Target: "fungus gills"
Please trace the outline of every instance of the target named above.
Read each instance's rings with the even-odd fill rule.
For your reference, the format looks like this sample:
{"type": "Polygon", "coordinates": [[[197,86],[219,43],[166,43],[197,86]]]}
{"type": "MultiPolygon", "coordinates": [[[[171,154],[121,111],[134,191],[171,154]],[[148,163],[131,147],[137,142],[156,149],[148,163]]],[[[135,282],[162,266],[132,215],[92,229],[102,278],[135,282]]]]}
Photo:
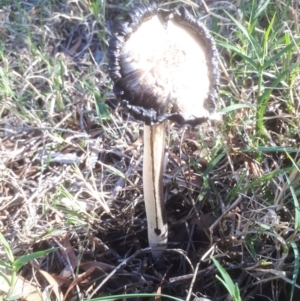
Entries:
{"type": "Polygon", "coordinates": [[[114,92],[122,105],[126,107],[135,118],[145,122],[144,133],[144,156],[143,179],[145,204],[147,217],[149,243],[152,248],[152,254],[154,258],[161,257],[162,249],[166,247],[168,231],[163,196],[163,186],[162,182],[165,141],[165,120],[172,120],[180,125],[187,124],[195,126],[209,119],[220,119],[216,112],[219,81],[218,54],[214,40],[204,25],[190,14],[184,7],[167,10],[161,9],[154,3],[136,6],[123,20],[117,24],[110,41],[108,50],[109,66],[109,73],[114,83],[114,92]]]}

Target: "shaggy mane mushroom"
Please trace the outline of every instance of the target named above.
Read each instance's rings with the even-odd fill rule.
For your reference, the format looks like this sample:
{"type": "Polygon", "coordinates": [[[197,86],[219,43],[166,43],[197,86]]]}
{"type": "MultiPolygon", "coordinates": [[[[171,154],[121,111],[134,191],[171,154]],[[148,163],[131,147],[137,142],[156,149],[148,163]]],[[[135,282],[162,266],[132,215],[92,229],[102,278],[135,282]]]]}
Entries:
{"type": "Polygon", "coordinates": [[[132,11],[128,13],[124,21],[118,22],[109,44],[108,54],[109,62],[109,73],[114,83],[114,93],[120,101],[130,112],[135,118],[145,122],[144,135],[143,188],[148,227],[149,244],[152,249],[152,255],[156,260],[160,257],[167,244],[168,231],[163,194],[163,184],[162,180],[165,143],[165,121],[170,120],[182,125],[187,124],[195,126],[209,119],[219,119],[219,115],[215,112],[219,82],[218,55],[215,43],[207,28],[183,7],[167,10],[161,9],[154,3],[136,6],[132,11]]]}

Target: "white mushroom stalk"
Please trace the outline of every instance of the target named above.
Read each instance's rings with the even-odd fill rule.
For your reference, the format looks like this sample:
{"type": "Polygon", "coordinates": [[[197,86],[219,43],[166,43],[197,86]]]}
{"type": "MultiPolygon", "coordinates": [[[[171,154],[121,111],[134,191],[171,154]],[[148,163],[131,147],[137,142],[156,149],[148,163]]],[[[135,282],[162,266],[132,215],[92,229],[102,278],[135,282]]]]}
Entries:
{"type": "Polygon", "coordinates": [[[144,149],[143,172],[143,184],[144,196],[148,230],[148,238],[149,244],[152,250],[152,255],[156,260],[160,257],[162,252],[166,247],[168,236],[168,228],[164,202],[163,187],[164,149],[165,151],[165,124],[164,122],[160,124],[151,126],[144,125],[144,149]]]}
{"type": "Polygon", "coordinates": [[[144,196],[147,219],[149,244],[152,249],[152,255],[156,260],[160,257],[167,244],[168,230],[164,201],[163,186],[163,173],[165,145],[165,121],[170,120],[182,124],[196,125],[215,116],[214,112],[219,80],[219,75],[215,43],[206,28],[196,19],[189,14],[183,7],[169,11],[158,9],[155,3],[145,5],[139,5],[133,11],[129,12],[125,21],[119,23],[110,43],[108,54],[110,75],[114,82],[114,93],[130,111],[134,117],[145,122],[144,131],[144,147],[143,180],[144,196]]]}

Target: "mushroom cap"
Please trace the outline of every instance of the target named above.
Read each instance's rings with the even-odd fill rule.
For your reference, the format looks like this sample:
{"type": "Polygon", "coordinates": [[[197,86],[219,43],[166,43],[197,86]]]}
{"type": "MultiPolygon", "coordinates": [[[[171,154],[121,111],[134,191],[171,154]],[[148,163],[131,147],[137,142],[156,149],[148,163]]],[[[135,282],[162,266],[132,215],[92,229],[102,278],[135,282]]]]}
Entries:
{"type": "Polygon", "coordinates": [[[118,23],[109,44],[108,56],[109,60],[109,73],[114,82],[114,92],[123,105],[130,109],[135,118],[142,120],[149,125],[157,124],[167,119],[174,121],[180,124],[187,124],[196,125],[215,115],[217,95],[219,84],[218,55],[215,43],[205,26],[198,20],[188,13],[184,7],[170,10],[163,10],[158,8],[155,3],[145,5],[139,5],[127,15],[125,21],[118,23]]]}

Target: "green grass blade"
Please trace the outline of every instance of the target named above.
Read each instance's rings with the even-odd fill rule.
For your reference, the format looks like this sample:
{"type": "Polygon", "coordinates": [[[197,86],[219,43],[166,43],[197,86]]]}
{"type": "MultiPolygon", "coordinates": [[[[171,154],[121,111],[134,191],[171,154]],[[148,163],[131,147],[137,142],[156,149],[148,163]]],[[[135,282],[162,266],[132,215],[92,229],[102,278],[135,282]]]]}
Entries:
{"type": "Polygon", "coordinates": [[[273,27],[276,15],[276,13],[275,13],[272,18],[270,23],[264,35],[263,51],[265,56],[268,54],[269,36],[271,31],[273,27]]]}
{"type": "Polygon", "coordinates": [[[241,193],[244,193],[258,185],[261,186],[262,184],[263,183],[275,177],[276,176],[283,174],[287,172],[287,173],[295,170],[295,167],[293,166],[291,167],[285,168],[277,170],[274,171],[262,176],[258,179],[255,180],[241,190],[241,193]]]}
{"type": "Polygon", "coordinates": [[[293,42],[286,46],[282,49],[275,55],[270,58],[270,59],[265,62],[262,68],[262,69],[266,69],[267,68],[272,64],[286,53],[293,50],[293,48],[297,46],[300,42],[300,41],[299,37],[298,39],[295,39],[295,43],[293,42]]]}
{"type": "Polygon", "coordinates": [[[58,249],[56,248],[52,248],[54,249],[43,250],[45,251],[40,251],[27,255],[22,256],[14,261],[13,264],[14,270],[17,271],[28,262],[31,260],[44,256],[58,249]]]}
{"type": "Polygon", "coordinates": [[[255,70],[257,70],[259,68],[258,65],[253,59],[246,55],[242,53],[240,49],[237,47],[233,45],[220,41],[216,42],[222,47],[231,50],[243,58],[252,65],[255,70]]]}
{"type": "Polygon", "coordinates": [[[295,257],[294,265],[292,281],[292,286],[291,290],[290,301],[294,300],[293,299],[294,292],[296,283],[298,277],[299,269],[299,251],[297,246],[295,242],[291,242],[291,246],[294,252],[294,259],[295,257]]]}
{"type": "Polygon", "coordinates": [[[6,281],[9,286],[12,286],[11,280],[9,278],[5,273],[0,270],[0,278],[2,278],[6,281]]]}
{"type": "Polygon", "coordinates": [[[250,253],[255,260],[257,260],[257,253],[256,253],[254,245],[255,241],[256,238],[252,238],[249,234],[249,238],[247,235],[245,238],[245,242],[250,252],[250,253]]]}
{"type": "Polygon", "coordinates": [[[249,18],[247,29],[250,35],[253,33],[253,29],[254,30],[257,23],[257,19],[255,19],[255,13],[257,9],[257,5],[254,1],[256,0],[252,0],[251,11],[249,18]]]}
{"type": "Polygon", "coordinates": [[[243,183],[245,178],[246,178],[248,171],[246,170],[243,172],[242,172],[241,176],[240,176],[238,181],[233,188],[227,195],[225,198],[226,200],[230,200],[231,201],[235,199],[240,193],[241,189],[242,190],[241,186],[243,183]]]}
{"type": "Polygon", "coordinates": [[[109,301],[125,299],[134,298],[149,298],[162,297],[170,299],[176,301],[183,301],[182,299],[178,298],[168,295],[163,294],[147,293],[137,293],[135,294],[125,294],[108,296],[97,298],[86,300],[89,301],[109,301]]]}
{"type": "Polygon", "coordinates": [[[1,268],[8,269],[12,269],[12,268],[11,264],[9,264],[1,260],[0,261],[0,268],[3,267],[1,268]]]}
{"type": "Polygon", "coordinates": [[[259,106],[258,113],[258,118],[257,123],[260,125],[258,126],[263,126],[263,117],[265,113],[268,102],[271,94],[273,90],[285,77],[289,72],[291,72],[300,65],[300,61],[298,61],[290,66],[276,78],[271,85],[269,89],[268,87],[263,94],[259,97],[258,102],[259,106]]]}
{"type": "Polygon", "coordinates": [[[217,268],[221,275],[223,279],[222,279],[218,276],[216,276],[218,280],[222,282],[222,283],[226,288],[233,299],[235,301],[241,301],[240,292],[236,284],[234,284],[231,278],[227,272],[214,257],[211,257],[212,260],[214,264],[217,268]]]}
{"type": "Polygon", "coordinates": [[[261,60],[261,56],[259,52],[259,46],[255,41],[251,35],[250,36],[247,30],[243,25],[227,12],[225,10],[225,12],[228,16],[235,24],[240,30],[252,46],[258,60],[259,61],[261,60]]]}
{"type": "Polygon", "coordinates": [[[14,262],[14,257],[11,249],[7,241],[3,235],[4,234],[0,233],[0,241],[2,244],[5,250],[9,261],[12,263],[14,262]]]}
{"type": "Polygon", "coordinates": [[[265,1],[259,8],[258,6],[258,8],[253,18],[253,19],[257,19],[263,12],[267,7],[269,4],[270,0],[265,1]]]}
{"type": "Polygon", "coordinates": [[[242,301],[241,296],[240,298],[240,293],[239,288],[237,283],[235,283],[235,293],[234,291],[235,298],[233,298],[237,301],[242,301]]]}
{"type": "Polygon", "coordinates": [[[222,113],[226,113],[237,110],[243,108],[251,108],[251,106],[247,104],[235,104],[224,108],[219,111],[222,113]]]}
{"type": "Polygon", "coordinates": [[[295,229],[300,230],[300,213],[299,202],[296,195],[294,188],[289,177],[289,176],[286,175],[287,183],[289,184],[289,188],[291,192],[294,204],[295,212],[295,229]]]}
{"type": "Polygon", "coordinates": [[[290,147],[276,146],[257,146],[255,149],[247,147],[247,148],[240,149],[239,152],[243,152],[244,153],[256,151],[266,153],[280,152],[291,153],[298,153],[299,150],[295,148],[290,147]]]}
{"type": "Polygon", "coordinates": [[[213,169],[217,164],[224,156],[226,154],[226,150],[221,153],[209,163],[206,169],[203,173],[203,176],[207,176],[213,169]]]}

